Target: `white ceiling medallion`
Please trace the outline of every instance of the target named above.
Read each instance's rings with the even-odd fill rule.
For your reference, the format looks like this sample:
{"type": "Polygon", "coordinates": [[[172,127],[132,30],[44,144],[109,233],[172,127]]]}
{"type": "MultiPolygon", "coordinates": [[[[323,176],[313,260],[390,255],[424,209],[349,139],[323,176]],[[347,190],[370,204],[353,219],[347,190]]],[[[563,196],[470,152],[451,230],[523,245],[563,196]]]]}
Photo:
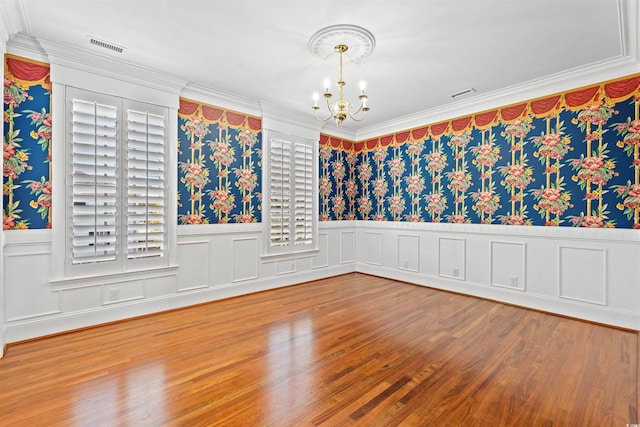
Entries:
{"type": "Polygon", "coordinates": [[[343,54],[352,61],[356,62],[370,54],[373,50],[375,46],[375,38],[371,32],[361,27],[347,24],[341,24],[323,28],[311,36],[308,45],[309,50],[312,55],[325,59],[335,54],[335,46],[340,45],[346,45],[349,49],[343,54]]]}

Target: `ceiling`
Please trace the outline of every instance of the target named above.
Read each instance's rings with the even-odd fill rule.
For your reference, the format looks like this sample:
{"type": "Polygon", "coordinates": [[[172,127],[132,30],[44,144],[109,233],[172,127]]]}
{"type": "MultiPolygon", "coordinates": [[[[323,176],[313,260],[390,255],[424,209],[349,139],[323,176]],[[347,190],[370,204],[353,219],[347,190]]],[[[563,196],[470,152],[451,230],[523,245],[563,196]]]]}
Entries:
{"type": "Polygon", "coordinates": [[[366,80],[370,111],[364,122],[344,122],[345,130],[356,132],[364,126],[390,122],[415,113],[439,108],[553,76],[605,63],[627,55],[629,34],[628,14],[638,12],[629,0],[454,0],[370,1],[234,0],[16,0],[24,33],[37,38],[100,51],[129,62],[144,65],[183,79],[193,84],[302,112],[312,117],[312,92],[321,91],[324,78],[337,79],[339,57],[317,58],[306,47],[310,37],[318,30],[328,25],[349,24],[362,26],[374,34],[376,45],[371,54],[357,63],[345,60],[344,71],[346,97],[356,98],[359,80],[366,80]],[[88,35],[124,47],[122,55],[89,45],[88,35]],[[473,87],[477,92],[453,100],[450,95],[473,87]]]}

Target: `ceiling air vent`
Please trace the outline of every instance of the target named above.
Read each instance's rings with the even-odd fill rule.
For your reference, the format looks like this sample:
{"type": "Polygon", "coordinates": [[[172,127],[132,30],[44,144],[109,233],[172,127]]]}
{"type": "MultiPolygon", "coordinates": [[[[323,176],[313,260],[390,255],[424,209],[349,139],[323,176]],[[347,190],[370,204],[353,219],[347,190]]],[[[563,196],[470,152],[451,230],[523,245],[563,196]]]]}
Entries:
{"type": "Polygon", "coordinates": [[[89,36],[89,40],[90,44],[97,46],[114,51],[118,53],[122,53],[124,49],[124,47],[105,41],[89,36]]]}
{"type": "Polygon", "coordinates": [[[450,95],[450,97],[455,98],[477,92],[474,88],[470,88],[450,95]]]}

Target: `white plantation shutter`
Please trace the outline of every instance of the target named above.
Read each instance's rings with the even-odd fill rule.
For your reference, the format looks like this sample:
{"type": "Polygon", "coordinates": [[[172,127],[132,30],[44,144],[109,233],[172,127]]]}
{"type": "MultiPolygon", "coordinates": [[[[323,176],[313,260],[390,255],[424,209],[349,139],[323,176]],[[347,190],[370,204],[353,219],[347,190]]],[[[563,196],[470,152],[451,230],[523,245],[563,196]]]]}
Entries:
{"type": "Polygon", "coordinates": [[[121,272],[167,265],[167,238],[166,209],[167,191],[166,172],[167,108],[89,91],[67,87],[67,148],[66,197],[67,202],[65,262],[66,273],[70,276],[121,272]]]}
{"type": "Polygon", "coordinates": [[[311,244],[313,240],[313,156],[312,147],[307,144],[296,143],[294,155],[294,182],[293,186],[295,191],[294,219],[295,235],[295,245],[307,244],[311,244]]]}
{"type": "Polygon", "coordinates": [[[73,264],[91,263],[115,260],[117,247],[117,187],[118,183],[117,164],[117,107],[73,98],[71,116],[71,200],[71,246],[72,260],[73,264]]]}
{"type": "Polygon", "coordinates": [[[270,149],[270,202],[271,209],[270,214],[270,246],[288,246],[291,234],[290,219],[291,210],[290,206],[291,198],[291,142],[280,139],[272,139],[270,149]]]}
{"type": "Polygon", "coordinates": [[[269,236],[269,240],[266,246],[266,255],[273,255],[306,251],[314,248],[316,244],[317,222],[316,214],[317,208],[316,200],[317,192],[315,181],[317,153],[312,140],[282,134],[272,131],[268,131],[269,146],[268,151],[269,157],[265,165],[266,177],[268,181],[268,210],[265,214],[269,236]]]}
{"type": "Polygon", "coordinates": [[[137,111],[131,109],[127,111],[127,246],[127,259],[133,259],[162,256],[165,242],[165,183],[164,158],[165,117],[143,111],[137,111]]]}

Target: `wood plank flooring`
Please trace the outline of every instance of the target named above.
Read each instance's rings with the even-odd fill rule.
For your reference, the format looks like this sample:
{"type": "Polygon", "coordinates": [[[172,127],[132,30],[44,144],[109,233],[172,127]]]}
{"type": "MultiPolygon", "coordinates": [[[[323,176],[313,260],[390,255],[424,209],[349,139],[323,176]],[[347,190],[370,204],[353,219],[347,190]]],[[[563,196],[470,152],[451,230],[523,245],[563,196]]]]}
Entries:
{"type": "Polygon", "coordinates": [[[622,426],[637,421],[638,334],[506,305],[355,273],[325,280],[234,298],[9,346],[5,359],[0,359],[0,425],[15,426],[526,426],[622,426]]]}

